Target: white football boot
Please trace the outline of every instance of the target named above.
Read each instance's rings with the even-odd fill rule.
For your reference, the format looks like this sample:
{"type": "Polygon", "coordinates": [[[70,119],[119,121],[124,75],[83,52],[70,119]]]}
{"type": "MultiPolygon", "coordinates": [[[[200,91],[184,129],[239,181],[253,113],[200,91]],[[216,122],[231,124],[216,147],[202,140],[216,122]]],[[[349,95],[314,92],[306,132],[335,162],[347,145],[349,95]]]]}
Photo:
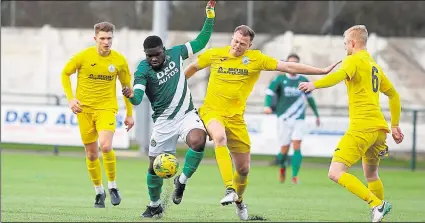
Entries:
{"type": "Polygon", "coordinates": [[[225,195],[223,199],[221,199],[220,203],[224,206],[232,203],[237,201],[238,200],[238,196],[233,188],[227,188],[225,192],[225,195]]]}
{"type": "Polygon", "coordinates": [[[243,201],[239,202],[235,202],[236,206],[236,213],[240,219],[241,220],[248,220],[248,210],[246,204],[243,203],[243,201]]]}
{"type": "Polygon", "coordinates": [[[384,201],[383,202],[381,205],[377,206],[372,209],[372,222],[381,222],[385,215],[386,215],[391,211],[392,207],[391,203],[384,201]]]}

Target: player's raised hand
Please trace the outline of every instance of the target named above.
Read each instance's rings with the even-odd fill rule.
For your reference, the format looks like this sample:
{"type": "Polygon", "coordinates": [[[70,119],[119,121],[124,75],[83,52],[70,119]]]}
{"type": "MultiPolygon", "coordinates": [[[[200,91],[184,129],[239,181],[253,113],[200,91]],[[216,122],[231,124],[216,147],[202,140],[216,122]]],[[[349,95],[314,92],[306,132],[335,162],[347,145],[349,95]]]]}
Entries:
{"type": "Polygon", "coordinates": [[[130,98],[134,97],[134,93],[132,89],[126,86],[126,88],[125,86],[122,90],[123,95],[128,98],[130,98]]]}
{"type": "Polygon", "coordinates": [[[125,126],[128,126],[126,127],[127,133],[134,125],[134,118],[131,116],[127,116],[124,121],[125,126]]]}
{"type": "Polygon", "coordinates": [[[395,142],[398,144],[402,142],[404,138],[404,135],[399,127],[392,127],[392,136],[395,142]]]}
{"type": "Polygon", "coordinates": [[[75,98],[71,99],[69,102],[69,106],[74,114],[76,114],[82,112],[81,104],[79,100],[75,98]]]}
{"type": "Polygon", "coordinates": [[[269,107],[264,107],[263,113],[264,112],[266,114],[272,114],[273,112],[271,108],[269,107]]]}
{"type": "Polygon", "coordinates": [[[301,82],[298,87],[298,89],[306,93],[308,93],[314,90],[315,88],[314,84],[312,83],[314,82],[301,82]]]}
{"type": "Polygon", "coordinates": [[[206,12],[207,18],[215,18],[215,8],[214,10],[216,3],[217,2],[213,0],[209,0],[211,1],[208,1],[206,8],[206,12]]]}
{"type": "Polygon", "coordinates": [[[341,60],[337,62],[332,64],[333,65],[327,66],[329,67],[324,68],[324,74],[327,74],[333,70],[337,65],[341,63],[341,60]]]}

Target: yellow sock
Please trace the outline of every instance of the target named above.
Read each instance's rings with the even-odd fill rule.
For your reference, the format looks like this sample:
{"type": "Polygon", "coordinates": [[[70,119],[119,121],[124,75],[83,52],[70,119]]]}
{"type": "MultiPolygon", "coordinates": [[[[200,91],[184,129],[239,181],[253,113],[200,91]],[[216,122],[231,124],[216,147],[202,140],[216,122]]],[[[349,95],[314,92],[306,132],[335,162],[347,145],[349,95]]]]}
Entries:
{"type": "Polygon", "coordinates": [[[98,158],[93,161],[91,161],[87,158],[86,157],[86,162],[88,171],[94,186],[100,186],[102,183],[101,166],[99,158],[98,158]]]}
{"type": "Polygon", "coordinates": [[[106,153],[102,153],[103,155],[103,164],[107,178],[108,178],[108,182],[114,182],[116,178],[116,157],[115,153],[113,149],[110,150],[110,151],[106,153]]]}
{"type": "Polygon", "coordinates": [[[238,196],[239,197],[238,202],[240,202],[244,199],[242,198],[248,183],[248,176],[242,176],[237,173],[237,171],[234,172],[234,177],[233,181],[235,188],[236,192],[238,196]]]}
{"type": "Polygon", "coordinates": [[[234,188],[233,183],[233,173],[232,175],[233,169],[232,162],[228,148],[225,146],[219,146],[215,148],[215,154],[218,166],[224,183],[226,188],[230,187],[234,188]]]}
{"type": "Polygon", "coordinates": [[[373,194],[377,197],[382,200],[384,200],[384,187],[382,182],[379,178],[378,180],[371,182],[368,183],[368,187],[373,194]]]}
{"type": "Polygon", "coordinates": [[[357,196],[365,201],[369,204],[371,208],[382,204],[382,200],[381,200],[370,191],[358,178],[348,173],[344,172],[341,176],[338,181],[338,183],[357,196]]]}

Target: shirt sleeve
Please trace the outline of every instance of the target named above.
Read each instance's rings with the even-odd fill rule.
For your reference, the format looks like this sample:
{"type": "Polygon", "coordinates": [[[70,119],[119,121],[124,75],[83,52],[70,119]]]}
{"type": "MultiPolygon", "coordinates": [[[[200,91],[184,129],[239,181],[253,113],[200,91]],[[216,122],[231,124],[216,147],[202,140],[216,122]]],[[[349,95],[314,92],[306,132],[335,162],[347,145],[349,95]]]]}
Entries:
{"type": "Polygon", "coordinates": [[[200,54],[198,57],[198,66],[202,69],[206,67],[210,66],[212,61],[211,62],[212,56],[213,56],[215,52],[214,48],[212,48],[205,51],[205,52],[200,54]]]}
{"type": "Polygon", "coordinates": [[[180,45],[181,53],[182,57],[184,60],[188,58],[202,50],[204,48],[205,48],[210,39],[213,30],[214,22],[214,18],[206,18],[204,24],[204,25],[201,31],[196,38],[190,41],[183,45],[180,45]]]}
{"type": "Polygon", "coordinates": [[[265,93],[266,93],[264,104],[264,106],[269,107],[271,106],[272,102],[272,97],[278,92],[276,92],[279,87],[281,84],[281,78],[280,76],[276,76],[271,82],[268,88],[265,93]]]}
{"type": "Polygon", "coordinates": [[[393,86],[391,82],[388,78],[383,72],[380,76],[381,79],[380,84],[380,91],[383,93],[387,91],[392,88],[393,88],[393,86]]]}
{"type": "Polygon", "coordinates": [[[140,104],[143,98],[147,83],[147,77],[148,67],[146,61],[147,60],[143,60],[139,65],[134,75],[134,84],[133,82],[134,97],[130,98],[129,100],[133,105],[137,105],[140,104]]]}
{"type": "Polygon", "coordinates": [[[259,51],[258,50],[259,54],[258,59],[259,70],[272,71],[276,70],[277,68],[278,60],[274,58],[264,54],[259,51]]]}
{"type": "Polygon", "coordinates": [[[350,80],[354,77],[355,74],[357,69],[356,66],[356,62],[353,56],[347,56],[342,62],[341,66],[339,70],[341,70],[345,72],[347,76],[350,80]]]}
{"type": "Polygon", "coordinates": [[[84,51],[82,51],[73,56],[66,64],[61,74],[61,80],[64,91],[65,94],[69,102],[74,96],[73,95],[71,81],[69,76],[73,74],[79,69],[81,68],[81,65],[84,57],[84,51]]]}
{"type": "Polygon", "coordinates": [[[124,62],[118,74],[118,77],[123,87],[128,86],[131,84],[131,75],[130,73],[128,64],[126,59],[124,57],[124,62]]]}

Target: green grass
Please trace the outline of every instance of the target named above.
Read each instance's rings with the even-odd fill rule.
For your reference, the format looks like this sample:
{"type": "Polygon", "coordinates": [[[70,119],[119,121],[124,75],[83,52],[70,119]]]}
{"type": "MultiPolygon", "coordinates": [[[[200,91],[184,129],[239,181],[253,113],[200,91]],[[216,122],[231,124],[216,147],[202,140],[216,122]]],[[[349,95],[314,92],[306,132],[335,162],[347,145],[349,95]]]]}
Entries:
{"type": "MultiPolygon", "coordinates": [[[[106,209],[93,209],[94,193],[86,168],[84,157],[9,153],[2,151],[1,162],[1,222],[20,221],[98,221],[141,221],[139,216],[148,203],[147,187],[145,181],[146,177],[147,161],[139,158],[118,158],[118,183],[123,199],[121,205],[114,207],[108,201],[106,209]]],[[[305,166],[301,169],[299,185],[283,184],[277,182],[277,167],[267,166],[252,166],[248,186],[245,197],[250,214],[263,216],[271,221],[370,221],[370,212],[367,204],[327,178],[327,168],[316,168],[305,166]]],[[[163,221],[237,221],[234,206],[222,207],[219,202],[223,195],[223,186],[217,166],[205,161],[189,182],[181,205],[169,204],[163,221]]],[[[384,180],[386,199],[393,203],[393,210],[386,220],[403,222],[424,220],[425,175],[423,171],[413,172],[404,170],[382,169],[379,176],[384,180]]],[[[171,179],[164,182],[163,194],[169,194],[172,187],[171,179]]],[[[363,179],[361,169],[355,169],[351,172],[363,179]]]]}

